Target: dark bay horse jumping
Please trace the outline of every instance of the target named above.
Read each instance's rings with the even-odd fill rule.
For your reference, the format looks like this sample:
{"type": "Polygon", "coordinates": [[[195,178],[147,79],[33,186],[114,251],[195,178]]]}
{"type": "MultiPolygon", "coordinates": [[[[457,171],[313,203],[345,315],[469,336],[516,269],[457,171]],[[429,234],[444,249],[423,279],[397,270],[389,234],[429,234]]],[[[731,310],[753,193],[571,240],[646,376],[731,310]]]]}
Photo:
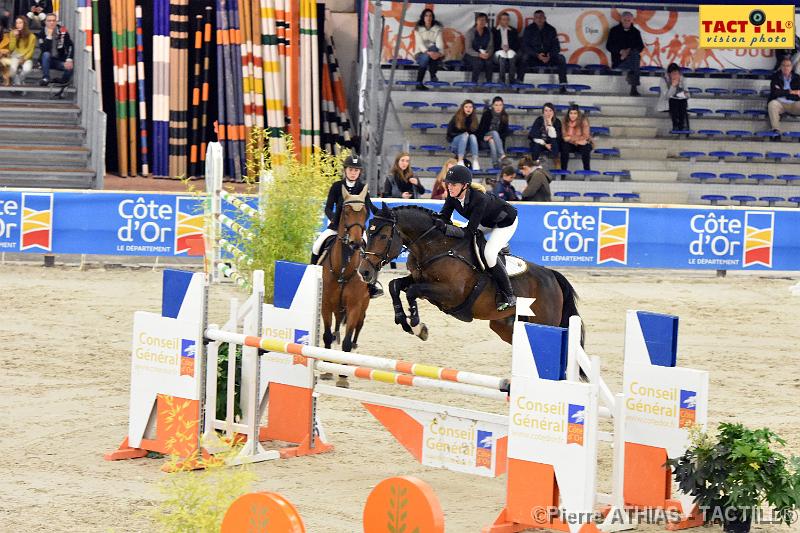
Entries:
{"type": "MultiPolygon", "coordinates": [[[[434,221],[438,214],[424,207],[408,205],[390,208],[385,205],[371,220],[368,232],[368,244],[359,266],[359,275],[368,282],[373,281],[382,267],[397,257],[405,246],[409,252],[407,267],[411,274],[388,283],[395,313],[395,323],[400,324],[404,330],[426,340],[427,328],[420,323],[416,300],[420,298],[426,299],[444,312],[466,322],[476,319],[490,321],[490,328],[506,342],[511,343],[516,308],[510,308],[501,312],[496,310],[495,296],[496,286],[489,275],[478,267],[478,260],[471,237],[459,239],[447,237],[435,226],[434,221]],[[400,291],[405,291],[409,305],[410,319],[405,313],[400,297],[400,291]]],[[[567,327],[570,316],[578,314],[576,306],[577,295],[570,283],[560,272],[525,261],[527,269],[521,274],[511,277],[514,295],[536,299],[531,308],[535,315],[531,320],[544,325],[567,327]]]]}
{"type": "Polygon", "coordinates": [[[357,347],[358,337],[363,325],[370,298],[367,285],[357,273],[361,252],[364,246],[364,234],[368,210],[365,204],[367,188],[357,195],[350,195],[343,186],[344,200],[336,236],[325,254],[323,253],[318,263],[323,266],[323,288],[321,310],[324,328],[323,341],[326,348],[330,348],[335,339],[339,338],[339,330],[342,323],[346,326],[345,335],[341,342],[341,349],[348,352],[357,347]],[[331,328],[332,318],[335,318],[335,330],[331,328]]]}

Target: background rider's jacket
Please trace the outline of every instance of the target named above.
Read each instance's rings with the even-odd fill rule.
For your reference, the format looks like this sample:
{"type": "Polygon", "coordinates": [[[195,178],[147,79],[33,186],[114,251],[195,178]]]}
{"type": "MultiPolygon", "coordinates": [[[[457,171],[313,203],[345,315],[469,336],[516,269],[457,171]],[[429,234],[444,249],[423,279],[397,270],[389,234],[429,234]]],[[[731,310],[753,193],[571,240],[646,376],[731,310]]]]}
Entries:
{"type": "MultiPolygon", "coordinates": [[[[344,199],[342,191],[342,185],[346,188],[349,194],[356,195],[360,194],[364,188],[365,184],[361,181],[356,181],[354,186],[348,188],[345,178],[334,183],[330,188],[325,206],[325,213],[330,222],[327,228],[335,230],[338,229],[340,214],[343,208],[344,199]]],[[[376,211],[370,199],[369,192],[365,198],[365,206],[373,213],[376,211]]]]}
{"type": "Polygon", "coordinates": [[[511,226],[517,215],[517,209],[497,196],[487,194],[479,190],[471,188],[466,193],[463,207],[458,199],[448,196],[446,199],[440,215],[446,222],[450,222],[454,210],[470,221],[464,231],[471,234],[478,230],[479,225],[490,228],[511,226]]]}

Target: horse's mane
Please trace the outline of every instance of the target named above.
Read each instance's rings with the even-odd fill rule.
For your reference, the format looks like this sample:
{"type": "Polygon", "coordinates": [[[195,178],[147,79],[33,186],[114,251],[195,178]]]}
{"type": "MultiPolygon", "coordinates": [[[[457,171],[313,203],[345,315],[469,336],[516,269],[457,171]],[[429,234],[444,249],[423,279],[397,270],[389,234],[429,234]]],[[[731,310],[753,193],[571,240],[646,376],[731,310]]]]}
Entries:
{"type": "Polygon", "coordinates": [[[419,211],[430,216],[436,216],[437,212],[423,206],[417,205],[403,205],[392,208],[396,211],[405,210],[412,210],[419,211]]]}

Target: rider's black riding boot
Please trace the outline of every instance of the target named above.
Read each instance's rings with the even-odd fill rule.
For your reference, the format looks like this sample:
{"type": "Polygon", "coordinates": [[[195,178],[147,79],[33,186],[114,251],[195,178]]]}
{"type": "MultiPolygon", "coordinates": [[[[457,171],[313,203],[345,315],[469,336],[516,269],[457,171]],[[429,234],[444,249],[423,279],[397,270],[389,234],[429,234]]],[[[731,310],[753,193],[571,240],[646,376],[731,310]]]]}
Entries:
{"type": "Polygon", "coordinates": [[[309,264],[311,265],[315,265],[317,262],[319,258],[319,255],[312,252],[311,258],[309,264]]]}
{"type": "Polygon", "coordinates": [[[497,311],[503,311],[512,306],[516,305],[516,298],[513,293],[513,289],[504,265],[499,259],[495,266],[490,269],[491,274],[498,286],[499,290],[497,293],[497,311]]]}
{"type": "Polygon", "coordinates": [[[368,285],[369,294],[371,299],[377,298],[383,296],[384,292],[381,284],[377,280],[373,283],[368,285]]]}

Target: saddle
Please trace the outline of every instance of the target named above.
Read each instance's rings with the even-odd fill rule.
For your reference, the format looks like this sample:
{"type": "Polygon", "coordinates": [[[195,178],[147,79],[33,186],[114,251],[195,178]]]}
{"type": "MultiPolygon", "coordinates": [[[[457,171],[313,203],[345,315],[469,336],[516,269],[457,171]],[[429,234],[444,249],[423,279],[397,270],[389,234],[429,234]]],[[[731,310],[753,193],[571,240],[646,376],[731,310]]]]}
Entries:
{"type": "Polygon", "coordinates": [[[337,238],[337,235],[331,235],[326,238],[321,247],[319,255],[316,264],[319,265],[323,264],[324,261],[328,254],[329,254],[332,247],[337,238]]]}
{"type": "MultiPolygon", "coordinates": [[[[502,249],[498,255],[498,259],[506,268],[509,278],[519,276],[527,271],[527,264],[525,260],[510,253],[510,248],[507,246],[502,249]]],[[[473,245],[478,264],[477,267],[482,271],[487,271],[485,255],[484,251],[487,242],[485,236],[482,232],[477,232],[473,237],[473,245]]]]}

